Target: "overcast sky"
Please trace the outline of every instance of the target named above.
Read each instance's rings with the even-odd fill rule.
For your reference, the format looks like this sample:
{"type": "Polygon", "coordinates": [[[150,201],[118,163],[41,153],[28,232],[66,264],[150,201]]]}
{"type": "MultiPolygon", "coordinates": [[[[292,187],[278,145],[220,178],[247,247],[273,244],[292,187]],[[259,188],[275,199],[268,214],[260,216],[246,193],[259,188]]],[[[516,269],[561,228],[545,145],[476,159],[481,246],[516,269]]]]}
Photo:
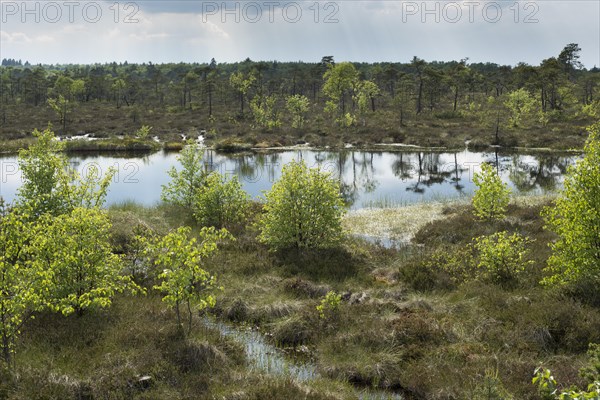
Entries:
{"type": "Polygon", "coordinates": [[[545,58],[556,56],[567,43],[578,43],[582,49],[581,60],[586,67],[600,66],[600,0],[574,1],[569,0],[513,1],[402,1],[398,0],[288,1],[159,1],[151,0],[127,2],[104,1],[16,1],[0,0],[0,58],[12,58],[37,63],[154,62],[209,62],[213,57],[219,62],[233,62],[245,59],[316,62],[326,55],[333,55],[336,61],[384,61],[407,62],[415,55],[428,61],[460,60],[468,57],[470,62],[490,62],[513,65],[521,61],[537,66],[545,58]]]}

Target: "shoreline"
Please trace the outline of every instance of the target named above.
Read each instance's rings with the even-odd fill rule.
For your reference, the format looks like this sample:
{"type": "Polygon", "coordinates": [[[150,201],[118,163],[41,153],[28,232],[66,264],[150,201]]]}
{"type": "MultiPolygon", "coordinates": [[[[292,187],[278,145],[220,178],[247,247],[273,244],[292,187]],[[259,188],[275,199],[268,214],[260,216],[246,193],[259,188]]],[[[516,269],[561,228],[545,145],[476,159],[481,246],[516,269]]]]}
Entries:
{"type": "MultiPolygon", "coordinates": [[[[233,148],[229,147],[223,148],[218,143],[204,146],[206,150],[214,150],[220,153],[228,154],[280,152],[301,150],[316,151],[330,151],[334,152],[347,151],[407,153],[417,152],[440,153],[452,153],[464,151],[481,152],[497,151],[502,154],[529,153],[567,155],[574,155],[582,153],[584,149],[557,149],[537,147],[516,147],[491,145],[487,146],[471,146],[466,142],[464,147],[446,146],[423,146],[401,143],[371,143],[360,145],[345,144],[341,146],[313,146],[309,144],[303,144],[261,147],[254,146],[248,143],[236,142],[233,148]]],[[[147,153],[151,154],[160,151],[180,151],[186,142],[158,142],[151,139],[147,140],[131,139],[134,143],[122,143],[123,139],[109,139],[99,138],[94,140],[81,140],[69,141],[63,152],[72,154],[101,153],[147,153]]],[[[32,140],[17,139],[1,141],[0,155],[15,155],[30,144],[32,140]],[[9,145],[16,142],[16,146],[9,145]]]]}

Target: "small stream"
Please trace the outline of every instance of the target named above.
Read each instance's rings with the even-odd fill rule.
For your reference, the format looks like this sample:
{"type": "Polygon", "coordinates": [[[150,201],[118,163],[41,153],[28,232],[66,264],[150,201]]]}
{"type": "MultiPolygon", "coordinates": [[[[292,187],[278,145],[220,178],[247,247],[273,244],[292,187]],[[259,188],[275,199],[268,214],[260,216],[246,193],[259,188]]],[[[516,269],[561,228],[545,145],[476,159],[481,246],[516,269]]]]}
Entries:
{"type": "MultiPolygon", "coordinates": [[[[267,342],[261,333],[255,330],[244,329],[240,329],[219,321],[206,317],[201,321],[209,328],[218,330],[222,336],[231,338],[244,345],[246,354],[253,367],[269,375],[278,376],[288,376],[297,381],[302,382],[309,382],[316,379],[321,378],[314,363],[294,361],[288,357],[279,349],[267,342]]],[[[372,390],[368,389],[362,390],[356,389],[356,394],[360,400],[403,400],[401,395],[379,390],[372,390]]]]}

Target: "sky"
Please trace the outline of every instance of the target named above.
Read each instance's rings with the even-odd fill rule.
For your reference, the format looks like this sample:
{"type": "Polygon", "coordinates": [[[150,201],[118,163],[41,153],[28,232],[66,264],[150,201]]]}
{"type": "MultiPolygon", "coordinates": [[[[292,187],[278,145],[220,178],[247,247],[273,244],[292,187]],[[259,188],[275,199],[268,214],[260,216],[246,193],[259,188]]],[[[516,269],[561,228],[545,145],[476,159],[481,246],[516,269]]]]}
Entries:
{"type": "Polygon", "coordinates": [[[325,55],[334,56],[335,61],[378,62],[408,62],[415,56],[430,61],[448,61],[468,58],[468,62],[489,62],[512,65],[522,62],[538,66],[543,59],[555,56],[569,43],[577,43],[581,47],[580,60],[586,68],[600,67],[600,0],[549,0],[527,1],[453,0],[425,1],[385,0],[291,1],[287,0],[209,1],[192,0],[182,1],[147,0],[127,1],[104,0],[86,1],[18,1],[0,0],[0,57],[46,64],[128,62],[132,63],[209,62],[213,57],[218,62],[235,62],[243,59],[318,62],[325,55]]]}

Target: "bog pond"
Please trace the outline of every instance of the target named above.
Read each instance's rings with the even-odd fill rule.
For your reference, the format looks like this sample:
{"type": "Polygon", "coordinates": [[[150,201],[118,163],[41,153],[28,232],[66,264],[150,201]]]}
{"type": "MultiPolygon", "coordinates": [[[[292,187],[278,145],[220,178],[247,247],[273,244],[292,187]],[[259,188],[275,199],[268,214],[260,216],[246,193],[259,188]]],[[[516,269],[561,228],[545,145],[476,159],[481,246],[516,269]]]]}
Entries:
{"type": "MultiPolygon", "coordinates": [[[[550,153],[502,153],[497,151],[475,152],[466,150],[452,153],[415,151],[324,151],[303,149],[263,153],[221,154],[209,149],[204,149],[204,160],[206,169],[237,175],[245,190],[254,198],[259,198],[280,177],[282,166],[294,159],[302,159],[310,166],[317,166],[331,173],[334,178],[339,181],[342,195],[351,209],[405,205],[426,201],[438,201],[472,195],[475,188],[471,178],[479,170],[482,163],[489,162],[495,164],[500,175],[516,194],[541,194],[552,192],[561,187],[567,167],[577,160],[579,156],[550,153]]],[[[70,164],[83,174],[95,167],[105,174],[111,166],[116,170],[107,198],[108,205],[130,201],[134,201],[146,205],[152,205],[160,201],[161,187],[169,181],[168,170],[173,166],[178,167],[177,152],[159,152],[148,155],[98,154],[80,154],[70,155],[70,164]]],[[[12,201],[22,180],[16,156],[0,156],[0,195],[7,201],[12,201]]]]}

